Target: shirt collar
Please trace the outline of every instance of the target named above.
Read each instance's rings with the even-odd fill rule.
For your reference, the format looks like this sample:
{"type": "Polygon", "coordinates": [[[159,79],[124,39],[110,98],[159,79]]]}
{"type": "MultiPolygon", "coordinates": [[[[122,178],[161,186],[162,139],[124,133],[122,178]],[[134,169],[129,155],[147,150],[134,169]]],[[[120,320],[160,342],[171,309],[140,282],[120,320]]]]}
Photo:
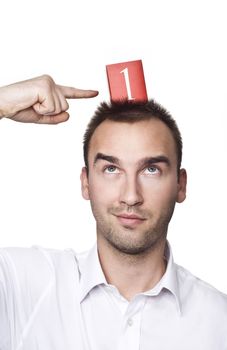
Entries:
{"type": "Polygon", "coordinates": [[[177,267],[175,263],[174,263],[172,251],[171,247],[168,241],[167,240],[165,249],[164,256],[167,262],[167,265],[166,270],[163,276],[159,282],[157,283],[155,287],[148,291],[142,294],[154,296],[159,294],[163,289],[165,289],[172,293],[175,299],[177,309],[179,314],[181,314],[181,307],[180,294],[178,278],[177,273],[177,267]]]}
{"type": "MultiPolygon", "coordinates": [[[[97,243],[95,243],[91,250],[84,255],[82,254],[79,258],[80,284],[80,303],[92,289],[98,285],[103,284],[109,285],[108,284],[105,277],[101,267],[97,249],[97,243]]],[[[168,291],[172,293],[175,298],[177,310],[181,315],[181,307],[180,296],[176,264],[174,262],[171,247],[167,240],[164,256],[167,262],[167,267],[165,273],[161,279],[156,285],[155,287],[148,291],[141,294],[152,296],[158,295],[163,289],[167,289],[168,291]]]]}
{"type": "Polygon", "coordinates": [[[95,244],[83,257],[83,255],[79,257],[79,261],[80,281],[80,303],[84,299],[89,292],[96,286],[102,284],[107,284],[107,282],[101,267],[98,255],[97,247],[97,243],[95,243],[95,244]]]}

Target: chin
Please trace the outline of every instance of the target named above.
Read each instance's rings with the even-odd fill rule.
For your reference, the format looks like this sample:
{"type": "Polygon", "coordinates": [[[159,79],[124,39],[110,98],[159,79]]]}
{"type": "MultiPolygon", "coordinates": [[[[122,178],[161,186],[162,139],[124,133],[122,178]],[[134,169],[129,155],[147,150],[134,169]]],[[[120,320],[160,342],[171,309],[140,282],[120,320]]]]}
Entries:
{"type": "MultiPolygon", "coordinates": [[[[107,239],[110,245],[116,250],[121,253],[129,255],[143,255],[154,249],[156,247],[158,242],[160,241],[160,237],[155,238],[151,240],[146,240],[142,242],[134,242],[127,240],[122,241],[122,239],[112,239],[111,240],[109,236],[107,239]]],[[[138,233],[132,233],[136,235],[138,233]]]]}

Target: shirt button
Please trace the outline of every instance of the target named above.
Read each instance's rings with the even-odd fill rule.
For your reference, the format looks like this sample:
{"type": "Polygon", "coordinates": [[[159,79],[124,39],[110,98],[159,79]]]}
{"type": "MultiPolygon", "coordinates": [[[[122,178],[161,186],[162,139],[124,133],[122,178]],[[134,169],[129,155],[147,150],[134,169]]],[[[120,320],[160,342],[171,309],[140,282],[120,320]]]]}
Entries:
{"type": "Polygon", "coordinates": [[[132,327],[131,326],[133,325],[133,321],[132,318],[129,318],[127,322],[128,326],[132,327]]]}

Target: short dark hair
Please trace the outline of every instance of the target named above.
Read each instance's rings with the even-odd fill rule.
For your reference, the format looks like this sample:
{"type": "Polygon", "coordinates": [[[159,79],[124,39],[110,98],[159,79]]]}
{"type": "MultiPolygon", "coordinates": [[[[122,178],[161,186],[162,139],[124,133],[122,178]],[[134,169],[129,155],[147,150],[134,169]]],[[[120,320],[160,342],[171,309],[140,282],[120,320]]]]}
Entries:
{"type": "Polygon", "coordinates": [[[177,157],[177,167],[178,173],[181,167],[182,153],[182,138],[176,122],[167,110],[154,100],[144,101],[146,102],[138,101],[140,102],[129,101],[121,101],[103,102],[99,105],[89,123],[85,132],[83,142],[83,147],[84,159],[85,165],[88,172],[88,156],[90,141],[93,134],[96,129],[100,124],[106,120],[117,122],[125,122],[132,123],[155,118],[163,122],[170,130],[174,139],[176,147],[177,157]]]}

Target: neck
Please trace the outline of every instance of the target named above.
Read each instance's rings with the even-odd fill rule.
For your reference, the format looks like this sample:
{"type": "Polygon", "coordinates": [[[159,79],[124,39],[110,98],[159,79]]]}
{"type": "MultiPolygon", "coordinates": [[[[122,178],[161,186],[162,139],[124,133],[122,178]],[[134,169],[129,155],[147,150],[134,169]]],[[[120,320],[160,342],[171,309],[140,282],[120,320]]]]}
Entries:
{"type": "Polygon", "coordinates": [[[161,240],[154,246],[145,253],[136,255],[130,255],[119,251],[115,248],[107,241],[98,235],[97,240],[98,250],[100,262],[105,276],[108,283],[117,287],[122,296],[124,296],[127,300],[131,300],[135,295],[152,289],[160,280],[164,274],[166,269],[166,262],[164,258],[164,253],[166,242],[166,237],[161,240]]]}

